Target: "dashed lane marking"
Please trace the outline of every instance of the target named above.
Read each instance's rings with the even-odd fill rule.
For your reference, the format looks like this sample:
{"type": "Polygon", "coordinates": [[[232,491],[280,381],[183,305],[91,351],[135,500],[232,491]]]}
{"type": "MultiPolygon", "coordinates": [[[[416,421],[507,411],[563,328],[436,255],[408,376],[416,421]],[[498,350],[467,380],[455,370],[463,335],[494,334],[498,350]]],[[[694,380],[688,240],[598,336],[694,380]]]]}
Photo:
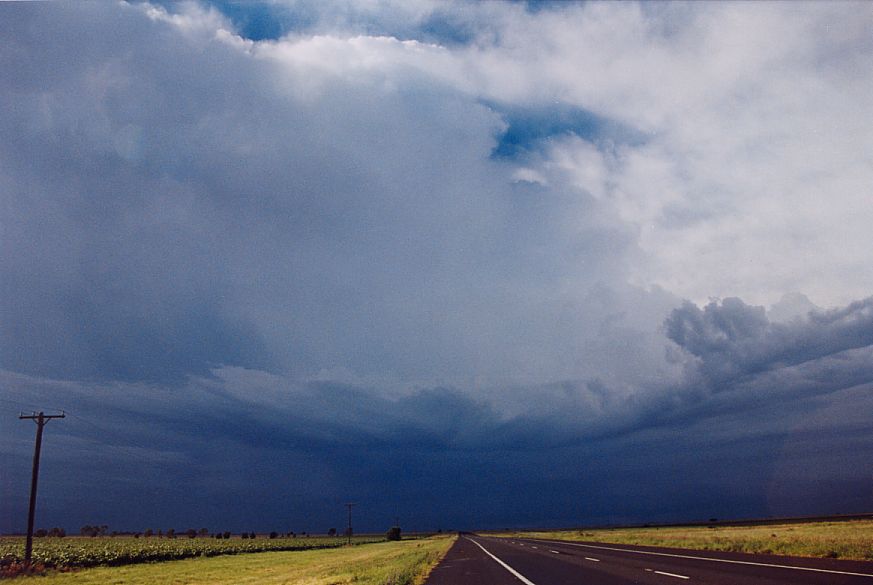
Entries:
{"type": "Polygon", "coordinates": [[[806,567],[746,561],[698,556],[635,550],[567,542],[545,541],[555,544],[621,552],[646,555],[697,560],[715,562],[786,569],[832,574],[865,577],[873,578],[873,574],[867,573],[861,573],[806,567]]]}
{"type": "Polygon", "coordinates": [[[676,574],[660,571],[653,571],[653,573],[661,575],[673,577],[683,579],[690,579],[690,577],[682,575],[676,574]]]}

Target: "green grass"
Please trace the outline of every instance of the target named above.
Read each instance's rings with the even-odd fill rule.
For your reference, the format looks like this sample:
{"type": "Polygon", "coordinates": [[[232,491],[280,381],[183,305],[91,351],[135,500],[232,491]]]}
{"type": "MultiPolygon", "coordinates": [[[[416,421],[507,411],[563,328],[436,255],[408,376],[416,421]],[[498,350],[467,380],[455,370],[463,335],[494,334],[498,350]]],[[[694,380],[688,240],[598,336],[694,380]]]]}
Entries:
{"type": "Polygon", "coordinates": [[[795,523],[749,526],[721,526],[663,527],[506,533],[513,536],[523,537],[627,544],[767,554],[863,560],[873,560],[873,520],[855,520],[851,521],[795,523]]]}
{"type": "MultiPolygon", "coordinates": [[[[153,537],[141,538],[119,536],[90,538],[86,537],[40,538],[34,539],[33,560],[35,564],[48,567],[86,567],[100,565],[119,565],[196,557],[283,550],[297,550],[315,548],[341,547],[347,540],[342,537],[319,537],[242,539],[238,537],[228,539],[194,538],[181,537],[173,539],[153,537]]],[[[0,569],[21,562],[24,555],[25,539],[21,537],[0,537],[0,569]]],[[[357,544],[385,540],[380,536],[355,536],[352,541],[357,544]]]]}
{"type": "Polygon", "coordinates": [[[19,577],[14,582],[19,585],[241,585],[249,584],[270,585],[410,585],[422,583],[429,570],[442,558],[454,539],[446,536],[395,542],[384,542],[332,549],[257,553],[242,555],[201,558],[113,567],[99,567],[64,573],[54,573],[43,576],[19,577]]]}

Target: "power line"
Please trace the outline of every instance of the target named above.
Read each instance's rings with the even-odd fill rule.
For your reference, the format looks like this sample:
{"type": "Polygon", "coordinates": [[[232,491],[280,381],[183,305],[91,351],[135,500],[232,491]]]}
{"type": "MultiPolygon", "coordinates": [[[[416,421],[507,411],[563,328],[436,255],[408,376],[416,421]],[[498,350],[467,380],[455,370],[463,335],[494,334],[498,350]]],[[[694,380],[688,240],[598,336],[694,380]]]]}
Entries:
{"type": "Polygon", "coordinates": [[[26,419],[33,420],[37,426],[33,464],[28,518],[28,522],[24,562],[26,566],[31,566],[32,557],[33,533],[39,467],[42,436],[44,427],[50,420],[55,419],[65,418],[65,413],[54,415],[46,415],[42,411],[29,415],[20,414],[18,419],[26,419]]]}

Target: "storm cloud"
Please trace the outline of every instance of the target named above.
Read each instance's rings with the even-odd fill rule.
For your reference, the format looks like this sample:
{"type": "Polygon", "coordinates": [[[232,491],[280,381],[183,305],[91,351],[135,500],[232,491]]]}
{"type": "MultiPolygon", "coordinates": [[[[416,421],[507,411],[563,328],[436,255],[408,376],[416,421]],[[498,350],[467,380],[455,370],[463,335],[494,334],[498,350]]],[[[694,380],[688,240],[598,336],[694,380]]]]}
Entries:
{"type": "Polygon", "coordinates": [[[72,416],[48,429],[44,524],[108,523],[121,529],[188,525],[326,530],[347,498],[360,499],[363,525],[378,530],[398,513],[423,529],[858,511],[869,508],[873,369],[873,312],[868,193],[873,176],[871,13],[859,5],[690,5],[467,3],[275,3],[246,6],[220,3],[17,4],[0,6],[0,198],[3,208],[0,260],[0,390],[3,472],[0,532],[21,529],[32,429],[14,419],[18,409],[65,408],[72,416]],[[802,475],[809,465],[828,470],[821,478],[802,475]],[[737,477],[712,468],[729,460],[737,477]]]}

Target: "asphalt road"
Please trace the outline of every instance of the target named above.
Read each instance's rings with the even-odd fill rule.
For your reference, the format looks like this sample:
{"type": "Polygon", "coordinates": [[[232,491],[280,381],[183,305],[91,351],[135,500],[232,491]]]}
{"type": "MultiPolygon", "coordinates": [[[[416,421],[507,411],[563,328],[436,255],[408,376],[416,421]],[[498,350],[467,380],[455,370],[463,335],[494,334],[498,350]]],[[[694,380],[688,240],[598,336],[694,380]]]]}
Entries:
{"type": "Polygon", "coordinates": [[[527,539],[509,539],[466,535],[460,537],[443,560],[432,572],[426,585],[612,585],[678,585],[685,583],[716,585],[873,585],[873,562],[833,560],[659,548],[595,543],[576,543],[527,539]]]}

